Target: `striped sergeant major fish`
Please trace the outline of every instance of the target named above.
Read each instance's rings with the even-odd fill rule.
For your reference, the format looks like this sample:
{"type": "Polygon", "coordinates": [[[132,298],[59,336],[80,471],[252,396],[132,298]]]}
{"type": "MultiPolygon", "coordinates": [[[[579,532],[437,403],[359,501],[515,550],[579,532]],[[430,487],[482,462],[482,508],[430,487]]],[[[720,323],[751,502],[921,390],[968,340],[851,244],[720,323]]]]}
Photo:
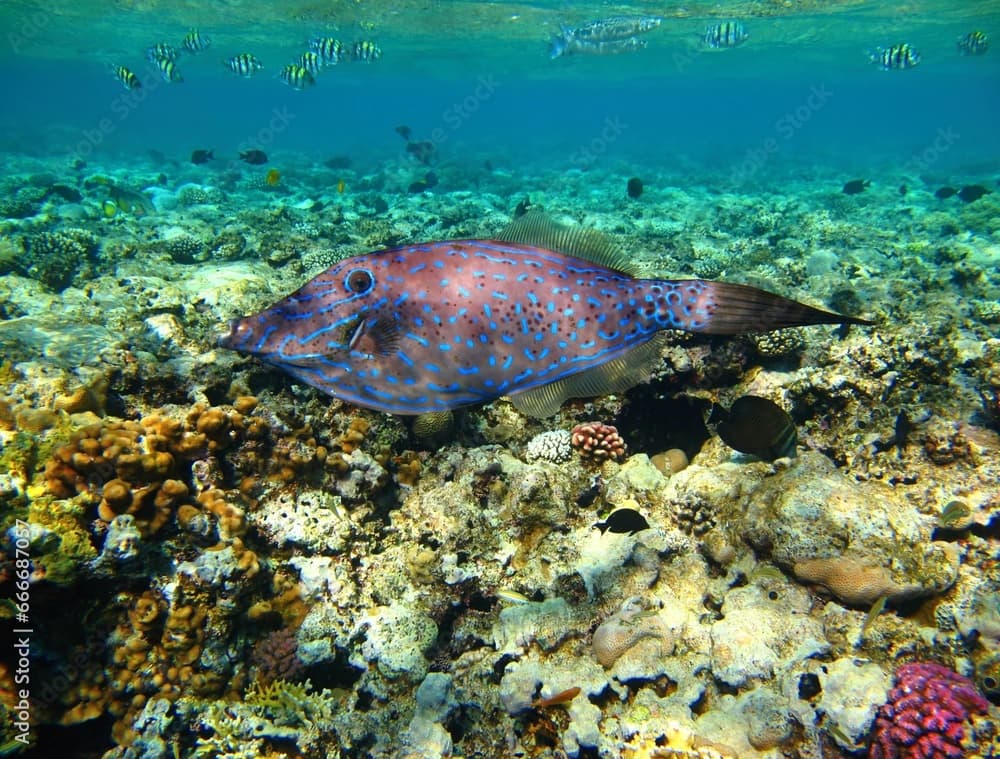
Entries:
{"type": "Polygon", "coordinates": [[[280,78],[291,87],[296,90],[302,90],[315,84],[315,79],[308,69],[296,64],[290,64],[283,67],[280,73],[280,78]]]}
{"type": "Polygon", "coordinates": [[[345,58],[345,49],[342,43],[338,39],[327,37],[316,37],[309,40],[309,49],[319,55],[324,65],[328,66],[335,65],[345,58]]]}
{"type": "Polygon", "coordinates": [[[159,72],[164,81],[171,83],[176,83],[183,82],[183,78],[178,69],[174,60],[166,58],[159,58],[152,62],[159,72]]]}
{"type": "Polygon", "coordinates": [[[322,59],[318,53],[312,51],[308,51],[301,54],[299,58],[296,62],[298,66],[305,69],[314,76],[320,73],[324,66],[322,59]]]}
{"type": "Polygon", "coordinates": [[[921,61],[921,55],[906,42],[886,48],[879,48],[869,53],[869,60],[884,70],[901,70],[913,68],[921,61]]]}
{"type": "Polygon", "coordinates": [[[130,90],[140,89],[143,86],[137,76],[129,69],[122,65],[111,64],[109,68],[112,73],[125,89],[130,90]]]}
{"type": "Polygon", "coordinates": [[[969,33],[959,38],[957,42],[958,51],[963,55],[981,55],[987,52],[989,45],[989,41],[988,37],[984,32],[976,30],[969,33]]]}
{"type": "Polygon", "coordinates": [[[226,67],[234,73],[247,78],[251,77],[264,67],[258,58],[252,54],[248,53],[242,53],[234,56],[225,61],[226,67]]]}
{"type": "Polygon", "coordinates": [[[541,418],[556,413],[564,400],[624,391],[643,380],[659,364],[668,329],[715,335],[732,335],[816,324],[871,324],[865,320],[822,310],[756,288],[716,281],[639,279],[629,273],[627,260],[604,236],[592,230],[563,228],[534,210],[513,221],[497,238],[425,242],[362,255],[338,262],[286,298],[258,314],[234,320],[218,343],[223,347],[248,353],[343,401],[393,414],[414,415],[488,402],[505,395],[525,414],[541,418]]]}
{"type": "Polygon", "coordinates": [[[381,59],[383,53],[381,48],[375,42],[368,40],[361,40],[353,44],[351,48],[351,56],[352,60],[368,63],[381,59]]]}
{"type": "Polygon", "coordinates": [[[148,62],[155,63],[159,60],[168,60],[175,61],[179,58],[180,54],[176,47],[162,42],[151,46],[146,51],[146,57],[148,62]]]}
{"type": "Polygon", "coordinates": [[[211,39],[201,34],[199,30],[195,29],[191,29],[185,36],[182,42],[182,48],[190,53],[197,53],[206,50],[211,44],[211,39]]]}
{"type": "Polygon", "coordinates": [[[713,49],[733,48],[743,44],[749,38],[749,34],[743,24],[739,21],[725,21],[708,28],[702,38],[704,44],[713,49]]]}

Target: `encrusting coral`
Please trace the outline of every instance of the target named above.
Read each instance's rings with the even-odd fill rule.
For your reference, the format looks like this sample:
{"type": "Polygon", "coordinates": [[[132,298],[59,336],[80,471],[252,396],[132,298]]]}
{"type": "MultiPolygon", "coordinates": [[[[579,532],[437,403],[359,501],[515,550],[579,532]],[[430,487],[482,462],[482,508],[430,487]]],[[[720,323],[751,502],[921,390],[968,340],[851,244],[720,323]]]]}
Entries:
{"type": "Polygon", "coordinates": [[[973,715],[981,715],[987,712],[990,703],[977,691],[971,680],[939,664],[931,662],[913,662],[897,668],[894,685],[876,718],[874,736],[869,753],[870,759],[958,759],[967,756],[972,744],[966,742],[965,723],[973,715]]]}

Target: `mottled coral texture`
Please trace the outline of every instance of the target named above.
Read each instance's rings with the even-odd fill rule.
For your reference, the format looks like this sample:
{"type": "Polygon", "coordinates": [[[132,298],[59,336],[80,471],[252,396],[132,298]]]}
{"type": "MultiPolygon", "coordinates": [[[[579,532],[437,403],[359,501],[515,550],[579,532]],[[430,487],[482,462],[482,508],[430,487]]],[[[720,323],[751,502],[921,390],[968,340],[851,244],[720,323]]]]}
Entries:
{"type": "Polygon", "coordinates": [[[989,703],[976,689],[971,680],[939,664],[928,662],[917,662],[901,666],[896,672],[895,685],[889,693],[887,701],[880,709],[876,719],[874,736],[869,752],[869,759],[961,759],[964,755],[965,723],[970,714],[985,714],[989,703]]]}

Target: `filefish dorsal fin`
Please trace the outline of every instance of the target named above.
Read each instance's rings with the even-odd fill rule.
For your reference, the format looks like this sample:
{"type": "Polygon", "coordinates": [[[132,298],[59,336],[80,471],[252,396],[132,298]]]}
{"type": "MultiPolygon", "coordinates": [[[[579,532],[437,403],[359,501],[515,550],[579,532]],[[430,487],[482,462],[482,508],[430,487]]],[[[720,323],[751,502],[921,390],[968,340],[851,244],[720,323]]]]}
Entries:
{"type": "Polygon", "coordinates": [[[598,230],[566,227],[553,221],[541,211],[531,210],[519,218],[513,220],[496,236],[495,240],[531,245],[580,258],[630,276],[637,276],[631,264],[617,245],[598,230]]]}
{"type": "Polygon", "coordinates": [[[557,412],[567,398],[592,397],[625,391],[644,380],[645,376],[653,371],[661,359],[661,350],[669,340],[668,333],[659,332],[646,342],[603,364],[554,382],[510,395],[511,401],[518,410],[529,416],[539,418],[551,416],[557,412]]]}

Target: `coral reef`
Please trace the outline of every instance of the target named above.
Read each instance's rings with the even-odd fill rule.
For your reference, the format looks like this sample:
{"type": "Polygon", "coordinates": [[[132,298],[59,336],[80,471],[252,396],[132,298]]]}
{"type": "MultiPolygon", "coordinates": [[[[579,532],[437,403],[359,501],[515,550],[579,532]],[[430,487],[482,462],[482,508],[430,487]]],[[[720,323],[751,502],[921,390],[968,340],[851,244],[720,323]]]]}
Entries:
{"type": "Polygon", "coordinates": [[[876,718],[874,734],[869,756],[873,759],[913,759],[920,757],[937,757],[956,759],[966,756],[973,745],[965,742],[966,734],[965,724],[971,715],[986,714],[989,704],[969,679],[939,664],[931,662],[915,662],[900,666],[895,672],[895,683],[876,718]]]}
{"type": "MultiPolygon", "coordinates": [[[[40,753],[61,735],[108,759],[173,756],[568,757],[818,757],[874,751],[904,757],[922,741],[912,727],[941,729],[922,743],[941,753],[995,743],[1000,641],[996,524],[1000,513],[1000,349],[995,306],[1000,286],[996,193],[967,204],[941,202],[922,178],[906,177],[910,190],[840,198],[842,180],[817,163],[801,176],[786,175],[777,156],[748,183],[725,172],[689,182],[687,156],[668,168],[647,157],[641,201],[621,197],[626,153],[582,171],[473,154],[463,140],[440,144],[439,186],[411,195],[414,165],[373,152],[323,165],[285,145],[273,151],[281,188],[260,192],[257,169],[94,155],[86,172],[11,151],[0,210],[0,589],[13,596],[20,570],[27,573],[32,605],[33,719],[40,753]],[[571,399],[551,419],[526,419],[508,399],[407,419],[358,409],[215,344],[220,323],[271,304],[328,265],[383,245],[496,234],[526,200],[562,220],[612,232],[636,269],[654,277],[721,276],[878,321],[877,327],[813,328],[727,338],[672,332],[649,382],[612,396],[571,399]],[[723,445],[705,419],[710,409],[749,394],[778,399],[796,424],[800,456],[774,462],[750,460],[723,445]],[[886,706],[893,671],[899,661],[933,661],[968,676],[990,704],[971,694],[969,681],[931,669],[903,670],[886,706]],[[638,512],[649,526],[631,535],[593,528],[620,508],[638,512]],[[943,706],[910,713],[909,696],[936,698],[943,706]],[[126,206],[108,210],[109,186],[125,191],[126,206]]],[[[0,656],[0,710],[10,715],[16,663],[0,656]]]]}

